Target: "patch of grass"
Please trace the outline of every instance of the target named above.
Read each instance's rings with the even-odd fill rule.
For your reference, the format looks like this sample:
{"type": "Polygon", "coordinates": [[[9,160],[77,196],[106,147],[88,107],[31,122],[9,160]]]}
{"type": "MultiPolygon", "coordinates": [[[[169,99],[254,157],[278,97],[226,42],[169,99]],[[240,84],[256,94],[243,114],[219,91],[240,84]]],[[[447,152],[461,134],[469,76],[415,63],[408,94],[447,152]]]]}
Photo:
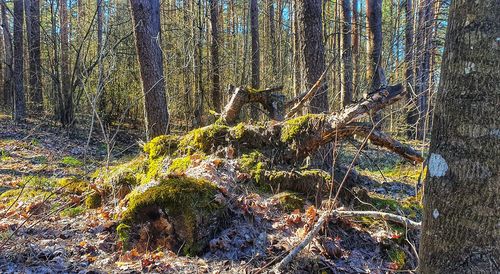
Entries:
{"type": "Polygon", "coordinates": [[[83,165],[83,162],[71,156],[66,156],[61,159],[60,164],[61,164],[65,166],[74,167],[79,167],[83,165]]]}
{"type": "Polygon", "coordinates": [[[0,150],[0,162],[5,161],[7,161],[11,159],[10,153],[8,151],[1,149],[0,150]]]}
{"type": "Polygon", "coordinates": [[[30,159],[30,160],[32,164],[45,164],[49,161],[48,160],[46,156],[36,156],[30,159]]]}
{"type": "Polygon", "coordinates": [[[81,214],[85,211],[85,208],[84,208],[80,206],[75,206],[77,207],[73,207],[67,208],[61,211],[60,214],[61,217],[75,217],[81,214]]]}

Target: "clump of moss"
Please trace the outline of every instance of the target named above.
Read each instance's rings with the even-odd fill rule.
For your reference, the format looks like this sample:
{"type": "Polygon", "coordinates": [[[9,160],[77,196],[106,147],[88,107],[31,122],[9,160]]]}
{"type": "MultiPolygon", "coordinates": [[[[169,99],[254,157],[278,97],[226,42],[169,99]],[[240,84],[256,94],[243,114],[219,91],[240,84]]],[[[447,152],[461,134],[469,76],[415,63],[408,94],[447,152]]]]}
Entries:
{"type": "Polygon", "coordinates": [[[387,251],[387,254],[392,263],[399,269],[403,268],[405,266],[407,257],[406,256],[405,252],[399,248],[395,246],[394,246],[387,251]]]}
{"type": "Polygon", "coordinates": [[[61,190],[67,193],[77,194],[81,194],[87,190],[88,190],[88,183],[85,181],[75,178],[63,178],[58,180],[56,184],[58,188],[61,188],[61,190]]]}
{"type": "Polygon", "coordinates": [[[140,184],[144,177],[148,166],[148,162],[143,156],[139,156],[123,164],[118,165],[110,167],[108,171],[98,171],[93,177],[102,179],[105,187],[119,186],[132,187],[140,184]]]}
{"type": "Polygon", "coordinates": [[[182,175],[187,169],[190,166],[191,162],[191,155],[190,157],[189,155],[184,157],[173,159],[170,165],[167,170],[168,173],[176,175],[182,175]]]}
{"type": "Polygon", "coordinates": [[[235,139],[239,140],[240,139],[244,136],[245,132],[245,125],[244,123],[240,123],[235,126],[231,128],[231,132],[235,139]]]}
{"type": "Polygon", "coordinates": [[[217,187],[208,181],[183,177],[177,178],[162,179],[158,182],[149,186],[139,187],[128,195],[129,199],[127,208],[121,217],[121,223],[132,227],[134,224],[156,219],[160,217],[160,212],[164,212],[173,223],[180,242],[183,242],[183,254],[197,254],[205,247],[209,240],[205,233],[208,225],[203,223],[209,221],[221,216],[224,207],[218,202],[214,200],[214,196],[218,193],[217,187]]]}
{"type": "Polygon", "coordinates": [[[287,143],[295,139],[296,137],[299,133],[307,128],[311,119],[319,116],[319,114],[309,114],[301,116],[285,121],[283,125],[281,132],[281,136],[280,138],[283,143],[287,143]]]}
{"type": "Polygon", "coordinates": [[[83,162],[71,156],[65,156],[60,160],[60,164],[65,165],[63,166],[74,167],[78,167],[83,165],[83,162]]]}
{"type": "Polygon", "coordinates": [[[79,206],[75,207],[70,207],[65,209],[60,212],[60,216],[63,217],[75,217],[83,213],[85,210],[83,207],[79,206]]]}
{"type": "Polygon", "coordinates": [[[217,143],[222,143],[224,142],[229,129],[230,128],[225,125],[217,123],[208,126],[192,130],[181,138],[179,142],[178,148],[178,152],[183,153],[191,154],[196,151],[205,152],[209,152],[212,148],[212,147],[217,145],[217,143]]]}
{"type": "Polygon", "coordinates": [[[279,206],[284,210],[288,212],[290,212],[296,209],[299,209],[303,208],[304,204],[305,204],[303,199],[298,196],[298,194],[291,192],[282,192],[280,193],[275,195],[273,198],[277,200],[279,206]]]}
{"type": "Polygon", "coordinates": [[[122,223],[118,225],[116,229],[118,237],[118,241],[122,244],[122,248],[125,250],[129,248],[130,236],[130,232],[131,228],[129,225],[122,223]]]}
{"type": "Polygon", "coordinates": [[[85,206],[90,209],[94,209],[100,207],[102,203],[102,198],[100,194],[98,193],[93,193],[89,195],[88,195],[85,200],[85,206]]]}
{"type": "Polygon", "coordinates": [[[154,159],[163,156],[171,154],[176,151],[179,143],[179,137],[175,135],[163,135],[154,138],[143,147],[144,152],[148,154],[150,159],[154,159]]]}
{"type": "Polygon", "coordinates": [[[239,160],[240,168],[243,171],[250,174],[257,184],[258,183],[259,183],[263,174],[264,169],[266,166],[265,162],[265,158],[263,154],[257,150],[254,150],[249,153],[245,154],[242,155],[239,160]]]}

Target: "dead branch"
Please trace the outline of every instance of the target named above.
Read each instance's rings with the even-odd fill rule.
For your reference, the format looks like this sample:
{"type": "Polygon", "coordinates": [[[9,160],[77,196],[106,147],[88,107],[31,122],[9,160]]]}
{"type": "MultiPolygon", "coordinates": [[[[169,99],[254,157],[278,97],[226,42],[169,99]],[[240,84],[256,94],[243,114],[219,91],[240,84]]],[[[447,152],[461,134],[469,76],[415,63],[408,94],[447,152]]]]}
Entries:
{"type": "Polygon", "coordinates": [[[375,219],[379,219],[396,223],[401,224],[405,226],[410,229],[418,230],[422,227],[420,222],[416,222],[405,217],[398,215],[389,213],[374,211],[336,211],[338,210],[332,212],[332,215],[344,218],[352,218],[367,217],[375,219]]]}
{"type": "Polygon", "coordinates": [[[235,123],[243,106],[249,103],[260,103],[267,112],[271,120],[282,121],[283,119],[285,96],[274,92],[281,91],[283,87],[282,86],[270,88],[262,90],[255,90],[242,86],[234,89],[230,86],[230,92],[232,92],[232,97],[224,109],[221,115],[221,120],[230,125],[235,123]]]}
{"type": "Polygon", "coordinates": [[[376,219],[381,219],[402,224],[411,229],[415,229],[417,230],[421,228],[421,223],[413,221],[405,217],[393,214],[383,212],[371,211],[351,211],[335,210],[333,211],[326,211],[321,214],[317,222],[314,226],[312,230],[307,234],[303,241],[298,244],[290,253],[273,268],[273,272],[277,273],[281,273],[281,270],[291,262],[313,239],[327,220],[329,216],[335,216],[348,218],[353,217],[368,217],[376,219]]]}

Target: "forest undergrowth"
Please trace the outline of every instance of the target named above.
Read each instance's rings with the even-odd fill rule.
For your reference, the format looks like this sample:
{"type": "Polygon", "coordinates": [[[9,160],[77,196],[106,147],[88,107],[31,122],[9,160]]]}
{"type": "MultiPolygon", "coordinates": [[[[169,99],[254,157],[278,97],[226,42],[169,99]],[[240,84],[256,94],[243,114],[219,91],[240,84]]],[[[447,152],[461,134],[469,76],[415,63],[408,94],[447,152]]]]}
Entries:
{"type": "MultiPolygon", "coordinates": [[[[93,271],[107,273],[122,271],[202,273],[259,273],[267,271],[293,249],[314,225],[328,200],[316,196],[272,187],[251,182],[252,172],[244,169],[244,161],[216,153],[205,155],[195,154],[169,159],[169,178],[182,178],[186,176],[210,182],[209,189],[214,186],[222,195],[223,204],[230,210],[222,218],[225,222],[209,236],[206,246],[188,249],[188,241],[175,245],[168,239],[157,239],[153,243],[155,228],[167,229],[168,225],[154,221],[136,222],[139,227],[134,239],[123,219],[135,193],[145,185],[129,183],[139,178],[140,162],[148,157],[138,145],[138,137],[130,133],[119,136],[109,171],[104,172],[96,167],[102,167],[106,157],[106,148],[97,135],[92,137],[87,148],[87,138],[84,131],[68,133],[38,120],[31,120],[25,125],[16,125],[3,115],[0,121],[0,271],[7,272],[15,270],[28,273],[79,272],[93,271]],[[126,181],[126,188],[116,185],[126,181]],[[164,245],[152,247],[152,243],[164,245]]],[[[289,266],[294,273],[379,273],[415,269],[417,264],[418,232],[401,224],[368,217],[347,217],[331,216],[320,232],[289,266]]],[[[374,179],[350,190],[354,198],[343,204],[343,209],[379,211],[397,214],[415,221],[421,221],[421,203],[416,188],[417,180],[423,180],[421,166],[412,164],[387,151],[368,145],[355,161],[355,170],[374,179]]],[[[341,146],[338,161],[349,164],[357,151],[356,140],[341,146]]]]}

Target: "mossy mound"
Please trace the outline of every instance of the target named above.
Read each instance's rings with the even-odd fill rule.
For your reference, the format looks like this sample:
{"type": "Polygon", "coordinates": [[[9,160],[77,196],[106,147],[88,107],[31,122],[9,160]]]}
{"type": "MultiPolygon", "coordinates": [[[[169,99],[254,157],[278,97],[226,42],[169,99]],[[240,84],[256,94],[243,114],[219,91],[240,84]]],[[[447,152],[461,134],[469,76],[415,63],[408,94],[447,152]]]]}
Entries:
{"type": "Polygon", "coordinates": [[[88,190],[88,182],[85,181],[80,179],[74,178],[63,178],[58,180],[57,179],[56,186],[59,188],[64,192],[74,194],[81,194],[86,191],[88,190]]]}
{"type": "Polygon", "coordinates": [[[182,254],[187,255],[195,255],[200,253],[207,245],[212,236],[219,229],[221,222],[221,217],[226,213],[225,206],[215,198],[219,191],[215,185],[204,180],[195,179],[184,177],[156,180],[136,188],[129,196],[127,208],[121,215],[121,224],[125,225],[130,227],[130,235],[126,235],[121,231],[121,238],[130,240],[130,243],[124,243],[124,247],[130,245],[146,246],[153,249],[159,246],[167,247],[172,250],[177,250],[182,247],[182,254]],[[142,239],[139,229],[149,229],[148,235],[154,236],[147,239],[142,239]],[[139,228],[146,223],[147,228],[139,228]]]}
{"type": "Polygon", "coordinates": [[[282,128],[280,140],[284,143],[289,143],[297,139],[301,132],[307,130],[310,125],[311,118],[325,117],[321,114],[309,114],[301,116],[285,121],[282,128]]]}
{"type": "Polygon", "coordinates": [[[88,195],[85,200],[85,206],[90,209],[94,209],[100,207],[102,203],[102,198],[100,194],[98,193],[93,193],[89,195],[88,195]]]}
{"type": "Polygon", "coordinates": [[[219,145],[222,145],[226,143],[226,139],[229,131],[229,127],[219,124],[215,123],[215,124],[192,130],[181,138],[178,145],[178,153],[187,154],[191,154],[197,151],[207,153],[214,149],[219,145]]]}
{"type": "Polygon", "coordinates": [[[179,137],[174,135],[163,135],[157,137],[153,139],[149,142],[143,148],[144,152],[148,154],[150,159],[154,159],[159,157],[168,155],[172,154],[177,150],[179,143],[179,137]]]}

